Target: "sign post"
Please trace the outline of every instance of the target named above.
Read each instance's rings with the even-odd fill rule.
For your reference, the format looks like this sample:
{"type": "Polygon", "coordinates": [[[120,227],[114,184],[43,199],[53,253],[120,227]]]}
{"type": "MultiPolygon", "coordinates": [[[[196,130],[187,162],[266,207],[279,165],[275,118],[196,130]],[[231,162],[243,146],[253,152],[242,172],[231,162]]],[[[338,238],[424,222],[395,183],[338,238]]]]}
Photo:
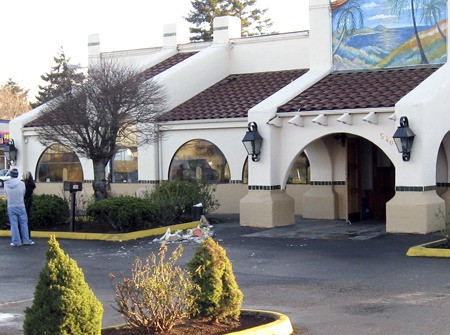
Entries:
{"type": "Polygon", "coordinates": [[[64,181],[64,191],[69,191],[71,195],[71,214],[70,227],[70,231],[73,232],[75,231],[75,218],[76,198],[76,192],[82,191],[82,182],[68,181],[64,181]]]}

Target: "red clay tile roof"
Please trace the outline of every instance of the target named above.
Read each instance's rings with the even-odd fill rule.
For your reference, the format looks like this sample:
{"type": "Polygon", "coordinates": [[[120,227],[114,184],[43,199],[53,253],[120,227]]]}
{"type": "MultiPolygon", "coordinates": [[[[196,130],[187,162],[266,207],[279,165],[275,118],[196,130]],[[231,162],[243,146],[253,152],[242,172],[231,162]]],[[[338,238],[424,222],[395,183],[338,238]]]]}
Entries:
{"type": "Polygon", "coordinates": [[[212,119],[235,118],[246,117],[249,109],[273,94],[291,82],[307,72],[307,70],[291,70],[287,71],[281,71],[231,75],[200,93],[192,98],[176,107],[162,116],[161,121],[212,119]]]}
{"type": "Polygon", "coordinates": [[[140,74],[146,80],[151,78],[165,71],[171,67],[181,62],[195,54],[197,52],[190,52],[188,53],[178,53],[175,55],[163,61],[144,71],[140,74]]]}
{"type": "MultiPolygon", "coordinates": [[[[147,80],[163,72],[173,66],[179,63],[195,54],[197,52],[191,52],[187,53],[179,53],[147,69],[139,74],[142,78],[143,81],[147,80]]],[[[24,127],[37,127],[44,125],[40,122],[40,118],[37,118],[24,125],[24,127]]]]}
{"type": "Polygon", "coordinates": [[[278,112],[310,111],[365,108],[392,107],[404,96],[412,90],[439,68],[435,67],[409,68],[355,72],[336,72],[329,75],[300,94],[284,105],[278,108],[278,112]]]}

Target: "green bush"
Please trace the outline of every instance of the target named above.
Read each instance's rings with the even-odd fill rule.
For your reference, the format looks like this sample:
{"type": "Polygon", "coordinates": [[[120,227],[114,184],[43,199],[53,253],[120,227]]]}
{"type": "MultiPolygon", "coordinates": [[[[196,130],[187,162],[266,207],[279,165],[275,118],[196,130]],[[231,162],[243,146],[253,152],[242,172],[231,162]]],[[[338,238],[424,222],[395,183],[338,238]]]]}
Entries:
{"type": "Polygon", "coordinates": [[[44,195],[33,195],[33,204],[30,212],[29,221],[29,229],[41,229],[55,227],[55,226],[67,223],[70,217],[70,211],[68,203],[62,198],[56,195],[42,194],[44,195]]]}
{"type": "Polygon", "coordinates": [[[0,199],[0,228],[3,229],[9,229],[9,220],[7,212],[7,203],[5,199],[0,199]]]}
{"type": "Polygon", "coordinates": [[[87,208],[87,214],[93,217],[94,221],[105,222],[121,232],[126,232],[153,227],[156,215],[156,208],[148,200],[131,196],[119,196],[100,200],[91,204],[87,208]]]}
{"type": "Polygon", "coordinates": [[[243,299],[243,295],[236,282],[231,263],[226,254],[226,251],[216,242],[212,238],[208,238],[198,246],[193,258],[188,264],[192,279],[198,289],[194,289],[195,301],[194,311],[192,316],[197,317],[207,317],[216,322],[229,318],[239,319],[240,311],[243,299]]]}
{"type": "Polygon", "coordinates": [[[220,206],[214,195],[215,187],[211,184],[197,181],[193,181],[171,180],[172,181],[164,181],[155,187],[154,191],[146,195],[149,199],[158,209],[157,224],[161,226],[165,226],[179,223],[192,221],[193,217],[193,205],[203,203],[203,210],[205,214],[209,213],[215,210],[220,206]]]}
{"type": "Polygon", "coordinates": [[[49,246],[46,256],[46,264],[39,275],[39,279],[34,294],[33,306],[25,308],[25,318],[23,326],[25,335],[97,335],[101,335],[103,309],[102,305],[87,284],[82,271],[74,260],[64,253],[53,234],[49,241],[49,246]]]}
{"type": "MultiPolygon", "coordinates": [[[[175,264],[182,255],[183,248],[180,244],[166,261],[167,246],[164,244],[160,246],[158,257],[152,253],[145,261],[137,258],[132,269],[131,278],[123,278],[119,283],[113,283],[115,294],[115,299],[118,306],[117,310],[131,327],[137,330],[139,334],[167,333],[180,320],[190,315],[193,303],[193,285],[188,272],[175,264]]],[[[110,274],[111,281],[115,280],[115,276],[110,274]]]]}

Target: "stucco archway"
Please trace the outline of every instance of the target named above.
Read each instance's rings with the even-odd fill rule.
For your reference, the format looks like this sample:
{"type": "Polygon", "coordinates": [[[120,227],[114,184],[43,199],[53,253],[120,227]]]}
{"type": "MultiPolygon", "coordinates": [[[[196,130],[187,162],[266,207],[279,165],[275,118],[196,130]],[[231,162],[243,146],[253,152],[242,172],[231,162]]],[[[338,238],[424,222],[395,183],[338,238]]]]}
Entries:
{"type": "Polygon", "coordinates": [[[445,202],[445,213],[448,213],[450,209],[450,188],[449,190],[450,182],[449,168],[450,164],[449,160],[450,154],[450,131],[444,137],[440,146],[438,153],[436,165],[436,185],[437,193],[445,202]]]}
{"type": "Polygon", "coordinates": [[[372,142],[362,137],[346,133],[336,133],[327,135],[314,141],[299,149],[285,173],[286,188],[288,192],[295,200],[295,210],[297,215],[301,215],[305,218],[326,219],[344,219],[353,222],[364,220],[386,220],[386,203],[395,195],[395,167],[386,154],[372,142]],[[306,185],[296,185],[288,184],[287,181],[292,173],[291,168],[296,159],[303,152],[307,153],[310,172],[310,182],[306,185]]]}

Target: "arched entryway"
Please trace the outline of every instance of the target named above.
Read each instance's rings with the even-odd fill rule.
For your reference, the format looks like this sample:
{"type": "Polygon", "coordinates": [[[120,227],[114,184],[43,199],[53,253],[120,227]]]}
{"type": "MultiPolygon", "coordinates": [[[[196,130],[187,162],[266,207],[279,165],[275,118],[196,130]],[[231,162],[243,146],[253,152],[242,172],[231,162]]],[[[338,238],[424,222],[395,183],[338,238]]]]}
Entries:
{"type": "Polygon", "coordinates": [[[345,137],[345,141],[347,156],[347,174],[348,218],[351,222],[365,220],[386,220],[386,204],[395,194],[395,168],[393,164],[383,151],[369,141],[360,137],[347,134],[340,135],[345,137]]]}

